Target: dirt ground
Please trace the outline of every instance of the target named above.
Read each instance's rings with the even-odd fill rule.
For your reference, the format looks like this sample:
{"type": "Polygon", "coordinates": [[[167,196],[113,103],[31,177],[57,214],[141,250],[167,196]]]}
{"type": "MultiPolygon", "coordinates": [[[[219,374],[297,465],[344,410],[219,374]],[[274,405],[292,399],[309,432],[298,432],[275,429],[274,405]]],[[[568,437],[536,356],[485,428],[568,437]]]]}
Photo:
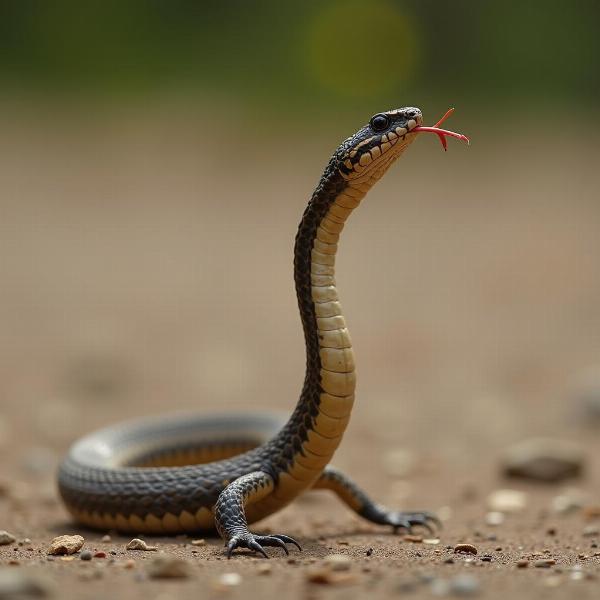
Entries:
{"type": "Polygon", "coordinates": [[[445,522],[434,543],[411,541],[361,521],[325,492],[308,494],[255,528],[296,536],[304,549],[287,557],[272,549],[270,562],[242,553],[227,562],[218,538],[196,547],[185,537],[160,537],[147,541],[189,562],[189,577],[173,580],[154,579],[146,572],[156,553],[124,550],[128,537],[81,529],[70,521],[54,492],[55,467],[70,443],[84,432],[130,417],[172,411],[291,410],[302,381],[303,349],[291,278],[291,243],[304,204],[340,133],[316,136],[296,131],[284,153],[270,134],[229,123],[226,133],[186,113],[86,117],[66,114],[50,120],[4,110],[0,143],[0,255],[0,525],[18,540],[0,548],[0,599],[12,597],[1,588],[6,572],[41,578],[46,593],[62,599],[145,598],[307,598],[476,596],[483,598],[597,598],[600,581],[600,537],[591,511],[600,505],[600,421],[592,409],[600,394],[600,218],[597,132],[567,132],[559,139],[523,123],[518,137],[482,122],[466,128],[475,141],[470,149],[454,143],[445,155],[434,138],[420,140],[369,196],[347,227],[340,247],[338,284],[357,355],[359,383],[355,412],[335,461],[378,499],[394,507],[436,510],[445,522]],[[583,453],[584,471],[581,477],[553,485],[505,480],[499,464],[510,444],[536,436],[575,442],[583,453]],[[49,560],[45,551],[54,536],[70,533],[84,535],[86,549],[106,552],[106,558],[49,560]],[[488,494],[503,487],[524,491],[525,505],[498,525],[489,525],[488,494]],[[350,568],[327,585],[311,582],[327,554],[351,556],[350,568]],[[458,542],[474,543],[478,555],[454,554],[458,542]],[[241,160],[233,172],[227,160],[233,139],[241,160]],[[242,575],[240,584],[228,586],[218,578],[227,572],[242,575]],[[547,569],[533,566],[542,557],[557,561],[547,569]]]}

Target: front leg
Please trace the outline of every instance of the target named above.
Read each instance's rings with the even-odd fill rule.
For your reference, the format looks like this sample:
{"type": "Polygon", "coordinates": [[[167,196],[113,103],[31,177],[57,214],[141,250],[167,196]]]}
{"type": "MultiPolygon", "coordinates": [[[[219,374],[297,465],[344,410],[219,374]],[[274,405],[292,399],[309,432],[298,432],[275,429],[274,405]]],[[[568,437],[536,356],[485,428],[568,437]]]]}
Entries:
{"type": "Polygon", "coordinates": [[[288,554],[287,543],[294,544],[301,551],[299,544],[291,537],[284,535],[255,535],[249,531],[244,508],[249,504],[257,501],[265,497],[273,491],[275,485],[272,476],[262,471],[256,471],[240,477],[227,486],[220,494],[215,507],[215,523],[217,531],[226,542],[228,559],[230,558],[234,549],[240,547],[249,548],[268,558],[263,546],[279,546],[288,554]]]}
{"type": "Polygon", "coordinates": [[[334,467],[328,465],[314,485],[312,489],[328,489],[334,491],[341,500],[362,517],[374,523],[382,525],[391,525],[396,532],[401,527],[411,532],[413,526],[418,525],[425,527],[428,531],[433,532],[430,521],[440,527],[442,523],[431,513],[422,511],[412,512],[404,512],[392,510],[374,501],[348,477],[334,467]]]}

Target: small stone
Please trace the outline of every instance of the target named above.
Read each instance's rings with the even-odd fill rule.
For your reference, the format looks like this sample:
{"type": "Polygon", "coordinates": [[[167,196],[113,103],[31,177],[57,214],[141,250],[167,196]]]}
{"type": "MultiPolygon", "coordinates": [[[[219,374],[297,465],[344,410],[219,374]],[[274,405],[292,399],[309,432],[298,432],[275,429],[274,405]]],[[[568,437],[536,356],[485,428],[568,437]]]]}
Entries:
{"type": "Polygon", "coordinates": [[[339,554],[332,554],[325,557],[323,561],[325,566],[329,567],[332,571],[349,571],[352,565],[352,561],[351,558],[345,555],[339,554]]]}
{"type": "Polygon", "coordinates": [[[549,568],[557,563],[555,559],[545,558],[547,559],[539,559],[537,560],[533,563],[534,567],[539,568],[549,568]]]}
{"type": "Polygon", "coordinates": [[[594,525],[588,525],[583,529],[582,534],[585,537],[589,537],[600,536],[600,526],[594,525]]]}
{"type": "Polygon", "coordinates": [[[152,551],[157,551],[159,547],[155,546],[149,546],[143,539],[135,538],[128,542],[126,546],[126,550],[131,550],[152,551]]]}
{"type": "Polygon", "coordinates": [[[306,571],[305,576],[306,580],[311,583],[323,585],[340,585],[353,582],[357,579],[352,573],[335,572],[327,567],[312,567],[306,571]]]}
{"type": "Polygon", "coordinates": [[[466,543],[459,543],[461,544],[457,544],[454,548],[454,553],[472,554],[475,555],[479,552],[478,551],[477,549],[474,545],[466,543]]]}
{"type": "Polygon", "coordinates": [[[4,530],[0,530],[0,545],[8,545],[14,543],[16,540],[15,536],[4,530]]]}
{"type": "Polygon", "coordinates": [[[469,596],[474,596],[478,594],[480,590],[480,585],[477,579],[469,575],[461,574],[450,580],[449,590],[451,594],[462,597],[469,596]]]}
{"type": "Polygon", "coordinates": [[[551,506],[553,511],[560,514],[566,514],[574,512],[581,509],[584,505],[586,497],[585,493],[583,491],[576,489],[570,489],[556,496],[552,499],[551,506]]]}
{"type": "Polygon", "coordinates": [[[106,552],[102,551],[98,551],[94,553],[94,557],[97,558],[106,558],[106,552]]]}
{"type": "Polygon", "coordinates": [[[272,573],[272,569],[271,565],[263,562],[262,562],[257,566],[256,570],[259,575],[269,575],[272,573]]]}
{"type": "Polygon", "coordinates": [[[190,568],[188,562],[180,558],[164,553],[166,554],[159,554],[152,560],[147,569],[148,575],[153,578],[186,578],[190,576],[190,568]]]}
{"type": "Polygon", "coordinates": [[[191,545],[196,546],[202,547],[207,545],[205,539],[196,539],[191,541],[191,545]]]}
{"type": "Polygon", "coordinates": [[[101,542],[106,543],[111,542],[112,540],[111,536],[107,534],[101,538],[101,542]]]}
{"type": "Polygon", "coordinates": [[[509,449],[504,457],[503,466],[504,473],[508,476],[546,482],[558,482],[567,478],[579,476],[583,470],[584,460],[583,452],[577,445],[563,440],[539,438],[533,438],[517,444],[509,449]]]}
{"type": "Polygon", "coordinates": [[[481,561],[484,562],[492,562],[493,558],[491,555],[487,554],[481,557],[481,561]]]}
{"type": "Polygon", "coordinates": [[[234,572],[230,572],[221,574],[213,583],[213,587],[218,590],[226,590],[241,585],[242,581],[242,576],[238,573],[234,572]]]}
{"type": "Polygon", "coordinates": [[[495,511],[491,511],[486,514],[484,519],[487,526],[498,526],[503,524],[505,520],[505,516],[503,512],[495,511]]]}
{"type": "Polygon", "coordinates": [[[80,556],[79,556],[82,561],[88,561],[92,560],[93,556],[92,552],[88,550],[87,550],[80,552],[80,556]]]}
{"type": "Polygon", "coordinates": [[[18,541],[18,545],[21,546],[29,545],[32,543],[30,538],[24,538],[18,541]]]}
{"type": "Polygon", "coordinates": [[[84,538],[79,535],[65,535],[56,537],[52,540],[47,553],[51,555],[70,555],[79,551],[82,547],[84,543],[84,538]]]}
{"type": "Polygon", "coordinates": [[[17,569],[0,569],[0,600],[8,600],[36,598],[44,598],[51,595],[51,591],[45,580],[33,576],[25,571],[17,569]]]}
{"type": "Polygon", "coordinates": [[[422,540],[424,544],[429,545],[437,545],[440,543],[440,539],[438,538],[427,538],[422,540]]]}
{"type": "Polygon", "coordinates": [[[519,559],[516,564],[517,568],[521,569],[526,568],[530,565],[529,560],[525,559],[519,559]]]}
{"type": "Polygon", "coordinates": [[[488,498],[488,504],[491,510],[499,512],[517,512],[522,510],[526,507],[527,501],[527,495],[523,492],[511,489],[500,489],[493,492],[488,498]]]}
{"type": "Polygon", "coordinates": [[[455,563],[455,559],[451,557],[449,557],[443,560],[444,564],[453,564],[455,563]]]}
{"type": "Polygon", "coordinates": [[[373,554],[373,548],[369,547],[371,548],[368,548],[366,552],[366,556],[369,557],[373,554]]]}
{"type": "Polygon", "coordinates": [[[423,537],[418,535],[407,534],[402,537],[402,541],[406,542],[417,543],[422,543],[423,541],[423,537]]]}

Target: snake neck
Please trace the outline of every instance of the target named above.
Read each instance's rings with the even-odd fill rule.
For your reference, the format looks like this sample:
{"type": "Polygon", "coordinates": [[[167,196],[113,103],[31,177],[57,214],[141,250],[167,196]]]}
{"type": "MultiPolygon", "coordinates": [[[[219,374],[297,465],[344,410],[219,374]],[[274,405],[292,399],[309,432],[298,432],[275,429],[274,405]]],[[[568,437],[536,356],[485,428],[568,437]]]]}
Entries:
{"type": "Polygon", "coordinates": [[[301,489],[310,486],[330,461],[347,426],[353,404],[356,380],[354,354],[340,303],[335,278],[335,263],[340,235],[347,219],[363,198],[373,182],[348,182],[329,164],[304,213],[297,232],[294,251],[294,277],[300,315],[304,332],[306,349],[306,370],[303,386],[298,403],[289,421],[273,442],[278,450],[273,466],[276,477],[284,482],[274,494],[282,500],[297,494],[301,489]]]}

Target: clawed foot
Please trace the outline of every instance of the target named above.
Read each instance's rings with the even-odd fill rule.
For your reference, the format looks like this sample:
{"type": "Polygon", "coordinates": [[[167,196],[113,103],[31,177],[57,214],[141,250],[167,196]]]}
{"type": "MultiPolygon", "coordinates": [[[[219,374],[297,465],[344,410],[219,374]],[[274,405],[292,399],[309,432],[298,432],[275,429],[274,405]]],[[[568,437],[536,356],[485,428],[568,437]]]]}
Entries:
{"type": "Polygon", "coordinates": [[[282,548],[288,556],[289,553],[286,544],[293,544],[301,551],[300,545],[292,538],[286,535],[279,534],[267,535],[255,535],[251,533],[247,533],[233,536],[227,544],[227,557],[230,558],[234,549],[239,548],[247,548],[259,553],[265,558],[269,558],[262,546],[277,546],[282,548]]]}
{"type": "Polygon", "coordinates": [[[406,529],[408,533],[412,533],[414,526],[420,526],[425,528],[431,535],[435,532],[431,524],[432,522],[438,529],[442,527],[440,520],[433,514],[429,512],[407,512],[389,511],[386,516],[386,523],[392,526],[395,534],[400,528],[406,529]]]}

